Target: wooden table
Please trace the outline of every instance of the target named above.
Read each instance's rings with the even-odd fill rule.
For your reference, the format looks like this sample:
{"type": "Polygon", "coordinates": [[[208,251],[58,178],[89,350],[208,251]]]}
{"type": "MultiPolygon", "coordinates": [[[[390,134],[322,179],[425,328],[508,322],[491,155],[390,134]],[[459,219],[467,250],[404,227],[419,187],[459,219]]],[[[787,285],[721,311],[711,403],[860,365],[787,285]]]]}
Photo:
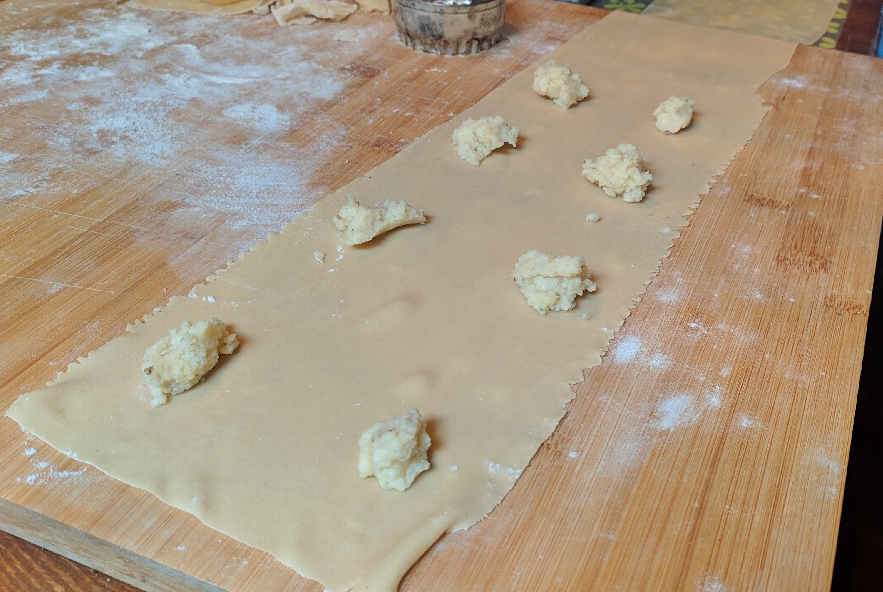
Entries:
{"type": "MultiPolygon", "coordinates": [[[[788,67],[759,90],[772,109],[746,147],[716,182],[613,344],[638,337],[643,351],[660,353],[653,366],[611,361],[589,370],[562,425],[540,450],[511,493],[489,518],[465,532],[443,537],[406,576],[403,590],[825,590],[830,581],[883,205],[878,183],[883,174],[883,62],[865,57],[801,46],[788,67]],[[649,433],[645,422],[660,394],[700,389],[718,410],[699,414],[683,429],[649,433]]],[[[57,370],[123,332],[128,323],[181,294],[261,238],[266,228],[244,225],[238,211],[191,211],[149,198],[151,190],[177,182],[171,166],[108,166],[112,145],[69,146],[83,158],[67,170],[53,170],[39,187],[0,172],[0,278],[4,329],[0,344],[0,404],[4,409],[20,394],[43,385],[57,370]]],[[[196,519],[88,468],[89,479],[51,488],[28,484],[37,457],[59,475],[85,468],[74,461],[41,445],[5,417],[0,423],[0,528],[148,590],[321,590],[267,556],[205,528],[196,519]],[[174,533],[211,552],[189,563],[170,559],[158,543],[174,533]]],[[[374,32],[361,42],[357,59],[326,64],[349,73],[335,101],[303,116],[287,138],[288,147],[313,152],[324,129],[347,129],[347,140],[320,154],[299,192],[316,198],[363,174],[433,127],[453,117],[508,78],[606,13],[596,9],[539,0],[515,0],[507,12],[509,40],[488,54],[450,59],[413,52],[396,43],[390,20],[358,14],[344,24],[374,32]]],[[[0,532],[0,588],[19,590],[131,590],[130,586],[0,532]]],[[[26,108],[6,105],[0,86],[0,154],[49,155],[54,148],[33,140],[57,118],[58,103],[36,99],[26,108]]],[[[0,37],[36,27],[70,27],[95,0],[86,5],[35,3],[29,11],[0,14],[0,37]]],[[[281,35],[271,20],[242,22],[251,36],[281,35]]],[[[207,35],[194,17],[139,14],[139,18],[194,23],[193,36],[207,35]]],[[[280,204],[276,219],[297,208],[280,204]]],[[[39,177],[41,160],[34,158],[31,173],[39,177]]],[[[4,0],[3,6],[23,7],[19,0],[4,0]]],[[[0,61],[19,59],[11,50],[0,61]]]]}

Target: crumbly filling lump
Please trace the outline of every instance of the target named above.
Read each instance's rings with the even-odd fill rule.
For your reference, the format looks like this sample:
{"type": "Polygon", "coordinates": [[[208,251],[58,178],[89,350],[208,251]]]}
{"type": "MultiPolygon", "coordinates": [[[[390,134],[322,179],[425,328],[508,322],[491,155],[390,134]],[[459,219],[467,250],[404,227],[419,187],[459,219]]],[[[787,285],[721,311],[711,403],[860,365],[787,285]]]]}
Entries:
{"type": "Polygon", "coordinates": [[[497,115],[492,117],[482,117],[477,120],[470,118],[463,122],[452,134],[452,138],[456,152],[460,158],[469,163],[476,166],[494,150],[501,147],[507,142],[515,148],[519,132],[518,128],[508,124],[502,116],[497,115]]]}
{"type": "Polygon", "coordinates": [[[179,330],[172,329],[168,334],[146,350],[142,362],[143,382],[149,387],[152,397],[152,406],[158,406],[165,404],[170,396],[181,393],[197,384],[218,362],[219,354],[232,354],[239,344],[236,334],[229,332],[225,323],[216,318],[210,318],[193,323],[184,319],[179,330]]]}
{"type": "Polygon", "coordinates": [[[645,195],[648,186],[652,179],[652,175],[644,169],[643,162],[636,147],[630,144],[619,144],[616,148],[612,148],[594,161],[586,158],[582,171],[583,176],[591,182],[597,185],[610,197],[622,197],[623,201],[632,203],[641,201],[645,195]]]}
{"type": "Polygon", "coordinates": [[[590,91],[582,82],[580,76],[571,70],[569,64],[557,65],[553,59],[537,68],[534,72],[533,90],[542,96],[552,99],[555,104],[564,109],[568,108],[586,98],[590,91]]]}
{"type": "Polygon", "coordinates": [[[367,242],[379,235],[401,226],[413,224],[424,224],[426,220],[422,211],[409,206],[405,201],[385,201],[372,207],[364,206],[360,204],[348,195],[348,203],[343,206],[333,220],[336,227],[344,233],[344,241],[351,246],[367,242]]]}
{"type": "Polygon", "coordinates": [[[375,476],[381,488],[402,491],[406,490],[420,473],[431,467],[426,454],[432,442],[426,431],[426,425],[417,409],[411,408],[401,416],[375,424],[367,429],[359,439],[359,452],[358,469],[361,478],[375,476]]]}
{"type": "Polygon", "coordinates": [[[654,110],[653,114],[656,118],[656,127],[662,132],[668,134],[673,134],[689,126],[692,120],[693,114],[693,106],[695,101],[684,97],[672,96],[664,101],[654,110]]]}
{"type": "Polygon", "coordinates": [[[540,314],[545,315],[551,311],[568,311],[574,309],[576,297],[582,295],[585,291],[592,292],[596,290],[596,286],[585,269],[584,259],[579,256],[564,256],[552,257],[536,250],[532,250],[519,257],[512,275],[520,292],[526,299],[528,304],[540,314]]]}

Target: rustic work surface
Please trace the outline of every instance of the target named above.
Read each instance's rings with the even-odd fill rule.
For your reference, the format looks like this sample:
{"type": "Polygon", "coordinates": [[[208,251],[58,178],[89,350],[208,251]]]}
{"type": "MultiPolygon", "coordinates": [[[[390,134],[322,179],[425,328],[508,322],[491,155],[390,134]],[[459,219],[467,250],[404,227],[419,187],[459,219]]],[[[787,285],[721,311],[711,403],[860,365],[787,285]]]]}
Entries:
{"type": "MultiPolygon", "coordinates": [[[[603,365],[588,371],[568,414],[500,507],[469,531],[445,536],[414,567],[401,585],[405,590],[675,590],[823,590],[829,586],[883,203],[875,182],[883,173],[883,64],[874,59],[799,47],[790,65],[759,90],[772,108],[755,135],[704,199],[640,303],[620,330],[603,365]]],[[[452,117],[605,13],[590,8],[533,0],[510,2],[508,41],[487,54],[460,59],[423,55],[398,45],[389,19],[362,14],[339,25],[368,31],[356,47],[342,44],[339,56],[319,34],[307,42],[323,48],[321,67],[340,69],[341,83],[332,100],[308,102],[285,139],[293,164],[307,173],[292,183],[292,203],[242,206],[187,202],[187,162],[165,162],[159,137],[155,162],[124,162],[111,156],[131,138],[98,131],[89,143],[69,129],[65,166],[48,167],[59,147],[45,140],[64,105],[35,96],[26,104],[0,85],[0,168],[0,277],[4,333],[0,346],[0,405],[4,410],[19,394],[42,386],[57,370],[123,332],[128,323],[190,288],[315,199],[363,174],[427,131],[452,117]],[[28,175],[8,165],[27,157],[28,175]],[[338,130],[341,141],[329,141],[329,130],[338,130]]],[[[321,590],[262,553],[205,528],[196,519],[54,451],[0,419],[0,527],[147,590],[321,590]]],[[[70,32],[96,6],[109,11],[113,4],[15,4],[0,16],[0,37],[20,41],[0,46],[0,64],[40,60],[51,73],[53,56],[28,54],[26,31],[70,32]]],[[[55,562],[40,576],[40,552],[16,550],[0,575],[13,589],[49,589],[52,585],[123,591],[128,586],[55,562]]],[[[188,16],[139,13],[130,28],[154,18],[180,27],[196,47],[213,33],[188,16]]],[[[196,101],[167,115],[181,125],[212,126],[211,106],[196,101]]],[[[239,20],[255,40],[284,35],[271,20],[239,20]]],[[[232,127],[223,143],[260,151],[265,145],[232,127]]],[[[102,65],[103,53],[82,56],[83,64],[102,65]]],[[[217,146],[192,145],[194,158],[217,146]]],[[[8,69],[1,76],[22,78],[21,70],[8,69]]],[[[255,176],[280,174],[257,166],[255,176]]],[[[216,185],[234,183],[215,174],[216,185]]]]}

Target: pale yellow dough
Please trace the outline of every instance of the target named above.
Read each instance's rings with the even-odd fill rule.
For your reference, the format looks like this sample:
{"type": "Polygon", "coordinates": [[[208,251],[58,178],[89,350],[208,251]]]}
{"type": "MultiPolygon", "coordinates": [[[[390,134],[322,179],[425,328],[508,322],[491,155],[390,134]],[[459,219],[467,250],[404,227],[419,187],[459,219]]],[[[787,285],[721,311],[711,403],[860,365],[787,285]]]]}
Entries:
{"type": "Polygon", "coordinates": [[[351,246],[367,242],[379,235],[402,226],[416,224],[424,224],[426,219],[422,211],[409,206],[405,201],[385,201],[372,207],[363,206],[356,201],[351,196],[347,196],[348,202],[342,207],[333,220],[337,229],[344,233],[345,243],[351,246]]]}
{"type": "Polygon", "coordinates": [[[656,126],[659,131],[668,134],[673,134],[689,126],[692,120],[694,101],[684,97],[672,96],[657,106],[653,113],[656,118],[656,126]]]}
{"type": "Polygon", "coordinates": [[[183,12],[201,14],[228,15],[239,14],[260,9],[268,5],[273,0],[238,0],[230,2],[214,3],[201,0],[131,0],[132,5],[153,10],[176,12],[183,12]]]}
{"type": "Polygon", "coordinates": [[[156,406],[165,404],[170,396],[179,394],[194,386],[217,364],[220,354],[231,354],[239,345],[237,335],[229,332],[226,325],[217,318],[209,318],[192,324],[188,319],[183,320],[179,331],[171,329],[169,334],[148,348],[144,355],[141,369],[143,373],[143,382],[149,387],[152,397],[151,405],[156,406]]]}
{"type": "Polygon", "coordinates": [[[484,116],[477,120],[470,118],[463,122],[452,134],[453,143],[458,156],[475,167],[494,150],[508,143],[515,147],[519,132],[518,127],[510,126],[502,116],[497,115],[492,117],[484,116]]]}
{"type": "Polygon", "coordinates": [[[825,34],[836,11],[841,10],[847,3],[843,0],[792,0],[773,2],[766,0],[734,0],[720,1],[698,0],[655,0],[648,5],[643,14],[702,26],[740,32],[809,45],[815,43],[825,34]]]}
{"type": "MultiPolygon", "coordinates": [[[[558,118],[532,89],[533,67],[528,67],[451,121],[420,138],[396,156],[320,202],[187,297],[181,297],[70,368],[47,388],[22,395],[7,413],[29,431],[128,484],[146,490],[243,543],[266,551],[331,592],[395,592],[403,575],[444,532],[470,527],[498,505],[562,416],[584,369],[598,364],[612,334],[636,303],[699,197],[751,135],[766,110],[755,89],[790,60],[795,45],[614,12],[539,62],[570,63],[577,72],[593,72],[592,108],[558,118]],[[136,402],[150,399],[138,364],[145,350],[183,320],[219,316],[249,338],[227,363],[219,364],[207,379],[157,409],[136,402]],[[411,407],[421,409],[433,439],[431,465],[405,492],[383,491],[374,480],[358,478],[355,446],[366,427],[411,407]],[[573,313],[540,315],[527,310],[508,273],[519,256],[529,250],[587,255],[600,288],[589,297],[577,298],[573,313]],[[655,188],[638,208],[587,195],[586,182],[575,170],[587,154],[599,154],[625,137],[653,156],[655,188]],[[337,249],[342,237],[331,221],[348,195],[369,204],[397,195],[417,195],[433,221],[421,229],[389,233],[370,248],[337,249]],[[467,167],[451,149],[450,136],[461,120],[490,113],[518,122],[527,133],[523,149],[499,151],[477,167],[467,167]],[[648,123],[657,101],[646,89],[679,88],[703,106],[702,129],[694,129],[689,142],[673,142],[648,123]],[[312,252],[339,253],[332,267],[316,263],[312,252]],[[585,209],[597,210],[605,224],[588,225],[585,209]]],[[[137,548],[151,559],[162,562],[181,540],[171,540],[163,549],[137,548]]],[[[198,561],[232,562],[213,547],[194,550],[198,561]]],[[[275,580],[292,589],[323,588],[282,574],[275,580]]],[[[165,535],[164,525],[134,527],[149,541],[165,535]]],[[[596,467],[574,461],[572,468],[588,480],[596,467]]],[[[260,581],[260,573],[249,572],[236,582],[260,581]]],[[[545,466],[531,467],[542,480],[545,466]]]]}
{"type": "Polygon", "coordinates": [[[591,182],[597,185],[610,197],[621,197],[623,201],[633,203],[642,201],[653,175],[645,170],[642,159],[636,147],[630,144],[620,144],[615,148],[608,149],[605,154],[599,157],[594,161],[586,159],[583,166],[583,176],[591,182]]]}
{"type": "Polygon", "coordinates": [[[574,309],[576,297],[582,295],[585,291],[592,292],[596,290],[596,284],[589,278],[583,258],[578,256],[565,256],[551,257],[536,250],[531,250],[519,257],[512,274],[517,286],[529,305],[542,315],[552,311],[568,311],[574,309]]]}
{"type": "Polygon", "coordinates": [[[340,21],[358,10],[358,5],[348,0],[277,0],[270,8],[279,25],[284,26],[295,24],[310,24],[317,19],[323,19],[335,21],[340,21]]]}
{"type": "Polygon", "coordinates": [[[558,65],[553,59],[536,69],[534,73],[533,89],[542,96],[552,99],[555,104],[564,109],[571,107],[586,98],[590,90],[583,84],[579,75],[573,72],[568,64],[558,65]]]}
{"type": "Polygon", "coordinates": [[[390,14],[390,4],[389,0],[355,0],[362,10],[366,12],[379,12],[383,14],[390,14]]]}
{"type": "Polygon", "coordinates": [[[431,444],[430,436],[426,432],[426,425],[417,409],[412,407],[403,415],[376,424],[367,429],[359,439],[359,453],[358,466],[360,478],[376,477],[378,484],[384,489],[406,490],[420,473],[430,468],[427,452],[431,444]]]}

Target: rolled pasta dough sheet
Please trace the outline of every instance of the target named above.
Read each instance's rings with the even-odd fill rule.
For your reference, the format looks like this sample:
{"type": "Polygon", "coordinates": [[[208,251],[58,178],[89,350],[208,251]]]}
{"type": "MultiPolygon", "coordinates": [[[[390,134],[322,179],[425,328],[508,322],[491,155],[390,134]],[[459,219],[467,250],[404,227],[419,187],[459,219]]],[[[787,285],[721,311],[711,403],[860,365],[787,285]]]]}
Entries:
{"type": "Polygon", "coordinates": [[[252,546],[266,550],[303,575],[320,581],[328,590],[395,590],[402,575],[444,531],[466,528],[483,518],[501,501],[562,416],[583,369],[598,364],[615,329],[621,325],[710,181],[748,140],[765,112],[756,88],[789,62],[795,45],[642,17],[613,13],[540,60],[571,64],[593,89],[591,98],[565,112],[533,92],[531,67],[450,122],[432,131],[394,158],[320,203],[193,292],[193,298],[181,297],[70,368],[46,389],[22,395],[7,414],[51,445],[200,518],[206,524],[252,546]],[[220,317],[240,336],[241,347],[209,373],[207,380],[156,409],[139,377],[144,350],[181,320],[220,317]],[[431,467],[406,492],[386,491],[357,474],[358,440],[364,428],[417,406],[429,426],[431,467]],[[529,250],[583,256],[599,290],[579,299],[576,310],[542,316],[527,306],[509,276],[518,257],[529,250]],[[364,203],[403,198],[427,212],[427,225],[400,228],[362,247],[344,248],[331,219],[349,195],[364,203]],[[630,204],[610,198],[580,176],[582,161],[626,140],[638,146],[655,178],[643,203],[630,204]],[[452,149],[451,133],[465,118],[499,114],[523,130],[517,147],[496,151],[477,168],[464,163],[452,149]],[[660,101],[674,93],[696,99],[697,115],[692,126],[674,137],[656,131],[652,111],[660,101]],[[585,211],[599,212],[603,223],[586,225],[585,211]],[[340,254],[317,266],[314,251],[340,254]]]}
{"type": "Polygon", "coordinates": [[[702,0],[655,0],[644,10],[643,14],[698,25],[736,31],[804,44],[813,44],[824,35],[841,1],[837,0],[782,0],[775,2],[764,0],[729,0],[725,2],[702,0]]]}
{"type": "Polygon", "coordinates": [[[245,13],[258,7],[268,5],[272,0],[150,0],[131,0],[132,4],[141,8],[170,12],[184,12],[200,14],[228,15],[245,13]]]}

